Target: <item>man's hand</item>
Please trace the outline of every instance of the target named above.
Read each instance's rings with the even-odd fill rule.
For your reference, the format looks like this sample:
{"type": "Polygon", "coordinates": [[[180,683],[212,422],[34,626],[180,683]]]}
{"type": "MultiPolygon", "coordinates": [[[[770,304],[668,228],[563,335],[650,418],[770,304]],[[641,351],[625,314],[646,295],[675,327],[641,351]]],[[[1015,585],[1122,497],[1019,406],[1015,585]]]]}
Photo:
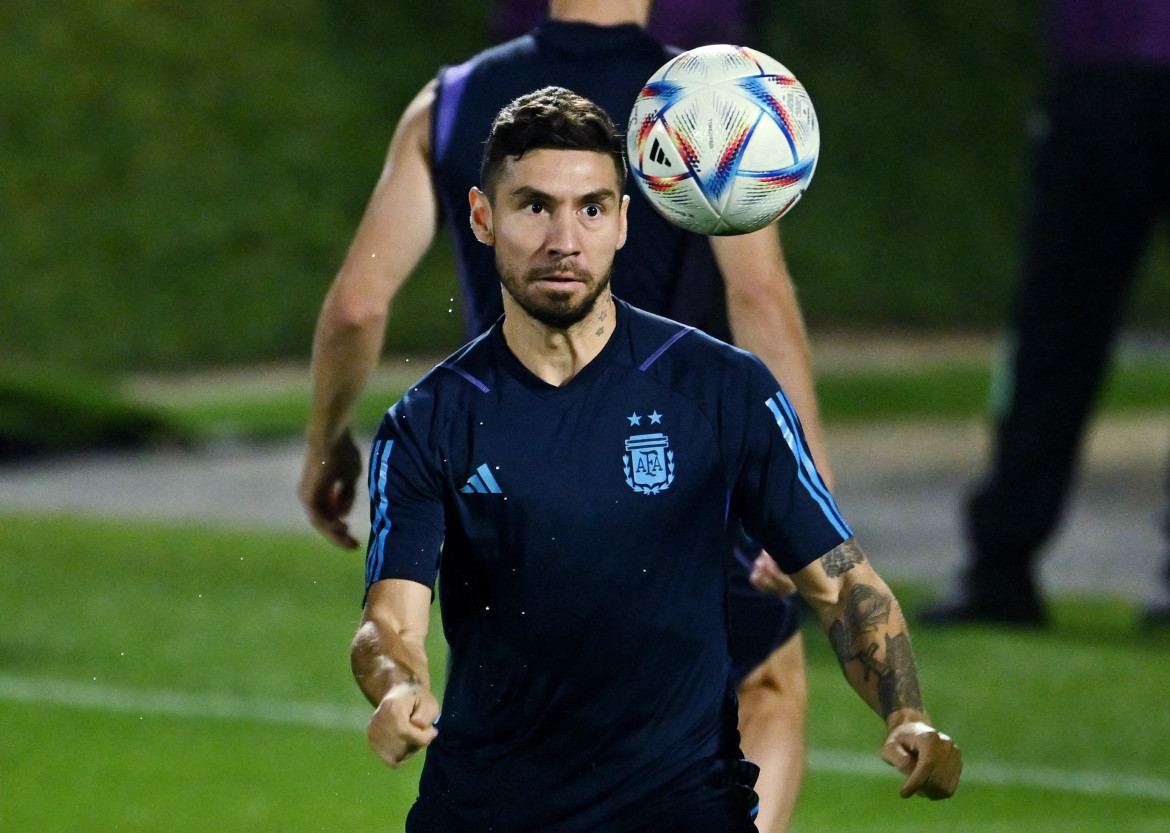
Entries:
{"type": "Polygon", "coordinates": [[[950,738],[922,721],[911,721],[897,724],[889,732],[881,752],[883,759],[908,776],[900,791],[902,798],[908,798],[916,794],[935,800],[949,798],[957,788],[962,768],[962,753],[950,738]]]}
{"type": "Polygon", "coordinates": [[[767,552],[762,551],[756,559],[749,577],[752,585],[758,590],[780,596],[791,595],[797,591],[796,585],[779,567],[767,552]]]}
{"type": "Polygon", "coordinates": [[[347,429],[324,455],[316,453],[312,448],[308,449],[298,489],[298,494],[312,524],[336,545],[348,549],[356,549],[360,544],[350,533],[345,518],[353,507],[357,482],[362,472],[361,454],[347,429]]]}
{"type": "Polygon", "coordinates": [[[439,715],[439,704],[430,690],[417,683],[399,683],[391,688],[378,705],[371,719],[367,734],[370,747],[391,767],[398,767],[407,761],[419,750],[430,744],[438,734],[433,725],[439,715]]]}

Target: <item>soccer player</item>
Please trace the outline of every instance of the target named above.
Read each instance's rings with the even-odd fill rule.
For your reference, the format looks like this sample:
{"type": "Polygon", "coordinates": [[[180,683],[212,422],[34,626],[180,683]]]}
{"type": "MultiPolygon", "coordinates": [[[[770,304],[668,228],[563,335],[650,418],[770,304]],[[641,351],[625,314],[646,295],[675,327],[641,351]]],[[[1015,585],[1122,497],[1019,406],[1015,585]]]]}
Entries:
{"type": "Polygon", "coordinates": [[[946,798],[957,788],[962,759],[951,739],[932,728],[923,706],[906,625],[893,595],[868,563],[813,463],[798,420],[779,384],[758,359],[691,328],[642,312],[610,294],[613,257],[626,241],[628,204],[621,141],[600,107],[562,88],[545,88],[514,101],[497,116],[485,147],[480,186],[470,191],[471,222],[478,240],[493,252],[503,287],[503,318],[420,380],[385,416],[370,455],[371,520],[366,603],[351,655],[355,679],[375,708],[369,729],[370,745],[392,766],[428,746],[417,801],[407,817],[407,833],[502,831],[716,833],[753,831],[755,767],[740,758],[728,646],[726,568],[733,518],[768,549],[821,619],[848,682],[887,723],[883,756],[907,775],[901,794],[946,798]],[[451,658],[441,720],[424,649],[436,577],[451,658]]]}
{"type": "MultiPolygon", "coordinates": [[[[645,28],[660,41],[686,49],[702,45],[723,43],[756,46],[765,5],[764,0],[655,0],[645,28]]],[[[494,0],[489,7],[489,28],[496,41],[510,40],[533,29],[548,17],[548,0],[494,0]]]]}
{"type": "MultiPolygon", "coordinates": [[[[552,19],[527,36],[481,53],[462,65],[447,68],[414,99],[398,126],[385,166],[348,255],[323,306],[314,343],[313,402],[299,493],[312,520],[330,539],[345,547],[358,546],[345,525],[362,461],[349,429],[353,407],[379,356],[390,302],[430,244],[440,221],[450,230],[457,248],[469,338],[478,335],[503,313],[494,257],[471,233],[467,191],[478,181],[482,144],[497,110],[516,97],[549,83],[567,86],[597,102],[613,117],[623,121],[644,81],[675,53],[644,33],[650,0],[562,0],[549,4],[552,19]]],[[[662,219],[636,189],[631,189],[629,239],[616,258],[613,280],[616,294],[640,307],[701,328],[757,354],[781,382],[798,411],[822,477],[831,480],[823,448],[803,323],[775,225],[751,235],[710,239],[688,233],[662,219]]],[[[806,693],[802,637],[792,603],[754,591],[749,582],[750,559],[740,551],[741,564],[732,572],[734,679],[738,685],[743,749],[761,767],[759,827],[766,833],[783,832],[798,795],[803,770],[806,693]]],[[[758,559],[758,574],[775,577],[774,565],[765,557],[758,559]]]]}
{"type": "MultiPolygon", "coordinates": [[[[959,588],[922,611],[922,621],[936,626],[975,623],[1035,627],[1049,621],[1037,568],[1046,546],[1062,521],[1077,471],[1085,435],[1108,372],[1145,251],[1170,215],[1170,4],[1162,0],[1054,0],[1040,5],[1046,77],[1037,110],[1030,116],[1030,167],[1019,271],[1003,353],[993,386],[999,393],[986,469],[964,500],[962,522],[967,552],[959,588]]],[[[1160,581],[1139,620],[1145,627],[1170,627],[1170,547],[1160,581]]],[[[1170,539],[1170,517],[1164,518],[1162,531],[1170,539]]],[[[1110,558],[1124,559],[1128,554],[1120,547],[1110,558]]]]}

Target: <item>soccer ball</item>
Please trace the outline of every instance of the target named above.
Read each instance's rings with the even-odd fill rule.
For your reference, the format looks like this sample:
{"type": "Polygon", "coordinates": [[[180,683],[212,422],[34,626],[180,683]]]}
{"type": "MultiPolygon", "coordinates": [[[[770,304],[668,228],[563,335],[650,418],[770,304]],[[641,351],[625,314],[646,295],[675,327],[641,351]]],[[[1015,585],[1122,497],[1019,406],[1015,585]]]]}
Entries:
{"type": "Polygon", "coordinates": [[[778,61],[754,49],[728,45],[708,45],[682,53],[661,67],[644,85],[630,113],[626,142],[632,175],[645,196],[665,218],[689,230],[703,234],[732,235],[759,230],[787,212],[807,189],[815,170],[820,144],[818,124],[813,105],[803,85],[778,61]]]}

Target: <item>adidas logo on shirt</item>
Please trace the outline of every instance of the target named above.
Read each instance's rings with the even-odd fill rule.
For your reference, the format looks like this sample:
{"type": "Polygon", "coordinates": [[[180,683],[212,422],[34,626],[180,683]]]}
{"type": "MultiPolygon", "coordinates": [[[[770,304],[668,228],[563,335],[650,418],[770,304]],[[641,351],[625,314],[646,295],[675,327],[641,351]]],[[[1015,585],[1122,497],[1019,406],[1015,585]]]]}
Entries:
{"type": "Polygon", "coordinates": [[[464,486],[460,489],[460,493],[502,494],[502,491],[486,463],[480,465],[464,486]]]}

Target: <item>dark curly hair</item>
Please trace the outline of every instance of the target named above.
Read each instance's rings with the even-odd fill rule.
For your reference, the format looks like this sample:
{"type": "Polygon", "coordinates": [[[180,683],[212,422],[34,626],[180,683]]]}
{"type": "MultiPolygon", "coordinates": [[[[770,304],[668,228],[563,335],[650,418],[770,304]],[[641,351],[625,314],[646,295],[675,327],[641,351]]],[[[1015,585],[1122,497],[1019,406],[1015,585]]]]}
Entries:
{"type": "Polygon", "coordinates": [[[593,151],[609,155],[614,163],[619,183],[623,183],[627,174],[621,139],[607,113],[594,102],[562,87],[548,86],[517,98],[501,109],[495,118],[483,154],[480,173],[480,189],[491,199],[505,161],[510,157],[519,158],[529,151],[539,149],[564,149],[593,151]]]}

